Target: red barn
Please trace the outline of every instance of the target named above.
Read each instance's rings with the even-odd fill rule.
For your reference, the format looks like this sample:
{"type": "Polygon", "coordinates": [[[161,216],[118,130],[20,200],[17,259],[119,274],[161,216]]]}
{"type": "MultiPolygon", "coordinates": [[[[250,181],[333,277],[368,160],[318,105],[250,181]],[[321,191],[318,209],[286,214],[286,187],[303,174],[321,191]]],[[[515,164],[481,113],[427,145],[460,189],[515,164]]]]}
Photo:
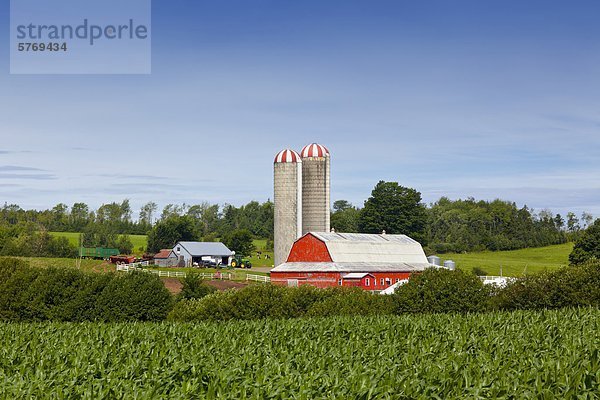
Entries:
{"type": "Polygon", "coordinates": [[[380,291],[395,283],[408,278],[412,272],[422,271],[430,265],[420,244],[406,235],[330,233],[309,232],[294,243],[286,262],[271,270],[271,283],[292,286],[307,284],[319,287],[346,286],[360,287],[366,290],[380,291]]]}

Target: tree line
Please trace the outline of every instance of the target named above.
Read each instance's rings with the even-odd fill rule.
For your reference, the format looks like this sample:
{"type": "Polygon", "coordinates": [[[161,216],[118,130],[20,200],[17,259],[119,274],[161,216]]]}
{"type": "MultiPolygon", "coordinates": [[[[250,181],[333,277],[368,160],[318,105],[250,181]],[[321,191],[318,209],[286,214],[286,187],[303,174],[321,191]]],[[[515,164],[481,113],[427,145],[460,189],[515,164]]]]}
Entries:
{"type": "MultiPolygon", "coordinates": [[[[240,254],[247,255],[252,249],[252,238],[267,239],[267,247],[272,249],[274,210],[273,203],[252,201],[242,206],[212,204],[207,202],[192,205],[182,204],[168,204],[159,212],[156,202],[148,202],[139,209],[138,218],[134,220],[129,200],[107,203],[94,210],[84,203],[77,202],[70,207],[61,203],[48,210],[25,210],[14,204],[5,204],[0,210],[0,255],[40,255],[62,257],[76,254],[77,249],[64,238],[50,236],[47,232],[81,232],[81,246],[119,248],[122,253],[131,253],[133,247],[128,235],[148,234],[148,251],[152,253],[171,247],[178,241],[185,240],[222,241],[240,248],[240,254]]],[[[379,181],[361,209],[344,200],[334,201],[331,219],[332,228],[339,232],[349,232],[406,234],[421,242],[428,252],[435,253],[489,250],[507,250],[556,244],[575,239],[593,222],[592,214],[584,213],[579,217],[570,211],[565,217],[545,209],[537,212],[525,206],[519,208],[514,202],[499,200],[487,201],[470,198],[453,200],[443,197],[428,206],[422,202],[421,193],[414,189],[401,186],[396,182],[379,181]]]]}
{"type": "Polygon", "coordinates": [[[421,242],[429,253],[509,250],[558,244],[577,239],[594,222],[591,213],[583,212],[580,219],[571,211],[564,217],[549,210],[534,211],[526,206],[520,208],[513,202],[496,199],[492,201],[478,200],[471,198],[464,200],[451,200],[445,197],[427,206],[422,201],[420,193],[414,189],[404,187],[395,182],[380,181],[373,190],[371,195],[360,209],[345,200],[334,201],[331,221],[332,227],[339,232],[352,232],[406,234],[421,242]]]}
{"type": "Polygon", "coordinates": [[[136,234],[149,235],[148,251],[157,252],[161,248],[170,247],[178,240],[197,240],[212,241],[229,238],[233,241],[248,237],[266,238],[271,246],[273,238],[273,204],[270,200],[263,203],[253,201],[239,207],[228,204],[222,206],[205,202],[193,205],[181,204],[167,204],[159,214],[157,204],[150,201],[140,208],[137,219],[133,218],[129,200],[104,204],[94,211],[85,203],[74,203],[71,207],[61,203],[48,210],[26,210],[15,204],[5,204],[0,209],[0,255],[15,256],[37,256],[74,257],[77,253],[77,246],[71,245],[66,238],[53,236],[48,232],[81,232],[79,245],[85,247],[99,247],[118,248],[121,253],[131,254],[133,247],[129,235],[136,234]]]}

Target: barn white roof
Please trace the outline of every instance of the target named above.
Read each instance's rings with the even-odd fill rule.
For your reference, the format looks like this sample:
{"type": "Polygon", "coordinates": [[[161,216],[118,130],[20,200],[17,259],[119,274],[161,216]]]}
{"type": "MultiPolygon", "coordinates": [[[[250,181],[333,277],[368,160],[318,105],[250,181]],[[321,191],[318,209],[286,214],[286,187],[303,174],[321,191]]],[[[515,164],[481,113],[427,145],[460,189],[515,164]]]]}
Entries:
{"type": "Polygon", "coordinates": [[[333,261],[337,263],[354,263],[358,262],[365,263],[405,263],[428,264],[428,261],[420,244],[413,239],[405,235],[371,234],[341,233],[310,233],[325,243],[333,261]]]}
{"type": "Polygon", "coordinates": [[[286,262],[274,268],[271,272],[387,272],[394,271],[403,272],[422,271],[430,266],[421,245],[413,239],[405,235],[371,234],[309,232],[314,236],[325,243],[333,262],[286,262]]]}

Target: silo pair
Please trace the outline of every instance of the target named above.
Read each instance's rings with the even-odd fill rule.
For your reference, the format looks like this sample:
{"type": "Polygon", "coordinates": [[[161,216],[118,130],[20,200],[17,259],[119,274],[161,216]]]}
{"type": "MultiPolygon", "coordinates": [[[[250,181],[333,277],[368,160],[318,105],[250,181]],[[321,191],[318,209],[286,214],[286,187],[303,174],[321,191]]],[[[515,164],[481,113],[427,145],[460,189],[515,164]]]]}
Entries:
{"type": "Polygon", "coordinates": [[[280,151],[275,158],[274,166],[274,262],[275,266],[285,262],[294,241],[307,232],[328,232],[330,228],[330,154],[326,147],[319,144],[313,143],[304,147],[300,153],[287,149],[280,151]]]}

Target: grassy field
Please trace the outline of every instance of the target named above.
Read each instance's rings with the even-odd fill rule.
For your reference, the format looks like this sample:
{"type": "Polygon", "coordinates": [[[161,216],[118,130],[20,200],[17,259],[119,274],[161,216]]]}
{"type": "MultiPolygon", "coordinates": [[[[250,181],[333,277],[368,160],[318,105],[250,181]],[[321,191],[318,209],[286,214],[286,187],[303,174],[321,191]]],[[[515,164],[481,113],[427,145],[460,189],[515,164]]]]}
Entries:
{"type": "MultiPolygon", "coordinates": [[[[257,258],[256,251],[250,258],[252,265],[257,266],[265,266],[269,267],[272,266],[273,260],[273,251],[265,251],[267,240],[262,239],[253,241],[257,251],[261,251],[263,253],[261,259],[257,258]],[[271,258],[266,260],[264,258],[264,254],[268,254],[271,258]]],[[[141,255],[144,251],[147,246],[147,235],[128,235],[133,244],[134,248],[134,255],[141,255]],[[142,247],[144,250],[140,250],[142,247]]],[[[79,239],[80,233],[72,232],[50,232],[51,235],[56,236],[63,236],[67,238],[71,244],[77,247],[79,246],[79,239]]]]}
{"type": "Polygon", "coordinates": [[[554,399],[597,398],[600,367],[598,348],[600,341],[600,311],[596,309],[454,315],[308,318],[292,320],[237,321],[213,323],[42,323],[0,323],[0,398],[72,398],[179,399],[202,398],[237,399],[501,399],[524,398],[554,399]]]}
{"type": "Polygon", "coordinates": [[[256,271],[252,269],[230,268],[222,268],[218,269],[214,268],[185,268],[163,267],[156,267],[150,266],[145,268],[152,270],[168,271],[175,272],[180,271],[188,273],[190,272],[207,273],[214,273],[218,271],[224,274],[230,273],[234,276],[233,280],[245,280],[247,274],[251,274],[258,275],[267,276],[270,274],[267,272],[262,272],[256,271]]]}
{"type": "Polygon", "coordinates": [[[443,260],[452,260],[456,262],[456,266],[464,270],[471,270],[475,267],[479,267],[485,271],[490,275],[500,275],[501,269],[504,276],[520,276],[524,274],[556,269],[568,265],[568,257],[573,248],[573,243],[568,243],[564,244],[537,248],[532,248],[509,251],[489,252],[490,251],[460,254],[456,253],[439,254],[438,256],[443,260]]]}
{"type": "Polygon", "coordinates": [[[79,267],[81,270],[91,272],[107,272],[115,269],[114,265],[111,264],[102,260],[81,259],[79,266],[77,259],[63,258],[32,257],[0,257],[1,258],[18,258],[27,261],[32,267],[43,268],[55,267],[60,268],[64,267],[69,268],[75,268],[79,267]]]}
{"type": "MultiPolygon", "coordinates": [[[[133,245],[134,255],[142,254],[147,246],[147,235],[128,235],[133,245]],[[139,249],[142,248],[142,250],[139,249]]],[[[60,236],[66,237],[70,243],[79,248],[79,241],[80,233],[74,232],[48,232],[52,235],[57,237],[60,236]]]]}
{"type": "Polygon", "coordinates": [[[267,240],[253,240],[256,250],[250,258],[252,265],[258,267],[269,267],[273,266],[273,251],[266,251],[267,240]],[[255,256],[257,256],[256,251],[262,251],[262,256],[260,259],[255,256]],[[271,259],[265,259],[264,256],[269,255],[271,259]]]}
{"type": "MultiPolygon", "coordinates": [[[[1,258],[17,258],[27,261],[32,267],[41,268],[57,267],[58,268],[78,268],[83,271],[92,272],[112,272],[116,271],[116,266],[108,262],[101,260],[82,259],[78,265],[78,259],[60,258],[30,257],[0,257],[1,258]]],[[[208,268],[204,269],[184,268],[157,268],[147,267],[150,269],[168,271],[179,271],[188,272],[193,271],[207,273],[213,273],[217,271],[224,273],[233,273],[233,280],[242,281],[246,281],[246,275],[250,274],[268,276],[267,272],[259,272],[252,269],[218,269],[208,268]]]]}

